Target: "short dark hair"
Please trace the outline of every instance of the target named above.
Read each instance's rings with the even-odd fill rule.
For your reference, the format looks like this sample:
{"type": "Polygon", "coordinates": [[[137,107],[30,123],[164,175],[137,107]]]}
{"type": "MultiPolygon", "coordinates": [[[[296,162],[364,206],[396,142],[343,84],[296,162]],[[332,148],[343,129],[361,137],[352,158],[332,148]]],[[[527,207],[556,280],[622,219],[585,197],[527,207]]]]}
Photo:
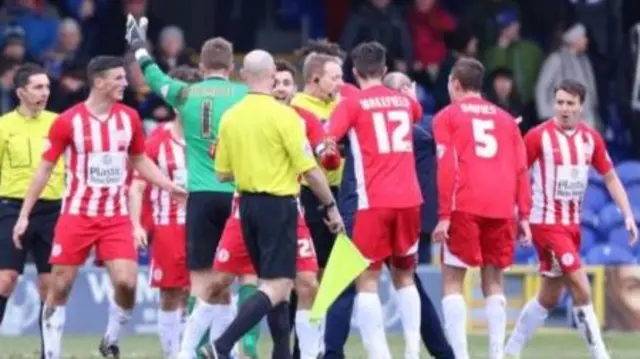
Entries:
{"type": "Polygon", "coordinates": [[[323,54],[340,58],[342,60],[346,59],[346,54],[340,47],[337,43],[333,43],[326,39],[319,39],[315,40],[309,40],[306,45],[299,49],[295,51],[295,55],[303,59],[310,54],[313,53],[323,54]]]}
{"type": "Polygon", "coordinates": [[[21,63],[16,60],[8,58],[0,58],[0,76],[6,75],[5,74],[10,71],[17,69],[20,64],[21,63]]]}
{"type": "Polygon", "coordinates": [[[364,42],[354,48],[351,53],[351,59],[352,57],[354,67],[361,78],[380,78],[384,75],[386,63],[386,50],[384,46],[377,42],[373,41],[371,42],[364,42]]]}
{"type": "Polygon", "coordinates": [[[202,46],[200,56],[200,61],[203,67],[208,70],[227,70],[233,65],[233,45],[225,39],[221,37],[216,37],[206,41],[202,46]]]}
{"type": "Polygon", "coordinates": [[[19,67],[18,67],[14,76],[14,88],[23,88],[28,85],[31,77],[35,75],[43,74],[47,74],[47,72],[42,66],[32,63],[27,63],[19,67]]]}
{"type": "Polygon", "coordinates": [[[122,57],[114,56],[95,56],[87,65],[87,78],[92,86],[96,78],[104,76],[106,71],[122,67],[124,69],[124,60],[122,57]]]}
{"type": "Polygon", "coordinates": [[[172,69],[169,73],[170,77],[177,79],[186,83],[193,83],[201,81],[202,77],[198,70],[192,67],[186,65],[182,65],[172,69]]]}
{"type": "Polygon", "coordinates": [[[451,77],[459,82],[464,91],[481,91],[483,86],[485,69],[481,62],[475,59],[467,57],[464,57],[457,60],[451,71],[451,77]]]}
{"type": "Polygon", "coordinates": [[[287,60],[281,59],[277,59],[275,62],[277,72],[289,72],[294,79],[297,75],[297,71],[295,67],[289,62],[287,60]]]}
{"type": "Polygon", "coordinates": [[[554,90],[554,94],[561,90],[570,94],[574,96],[578,96],[579,100],[581,104],[585,102],[586,96],[586,87],[580,82],[576,80],[570,79],[563,79],[554,90]]]}

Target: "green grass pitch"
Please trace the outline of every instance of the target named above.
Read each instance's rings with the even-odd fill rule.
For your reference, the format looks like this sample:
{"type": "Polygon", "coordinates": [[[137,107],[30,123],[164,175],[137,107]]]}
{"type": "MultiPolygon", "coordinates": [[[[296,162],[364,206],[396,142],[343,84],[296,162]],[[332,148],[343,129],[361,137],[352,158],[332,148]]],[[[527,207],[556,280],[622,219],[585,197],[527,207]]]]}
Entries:
{"type": "MultiPolygon", "coordinates": [[[[577,332],[566,330],[538,334],[525,350],[523,359],[538,359],[543,358],[566,359],[580,359],[589,357],[585,346],[577,332]]],[[[25,359],[38,358],[39,338],[30,336],[0,337],[0,359],[25,359]]],[[[122,359],[163,359],[159,347],[159,342],[155,336],[129,336],[121,343],[122,359]]],[[[64,358],[73,358],[82,359],[99,358],[97,347],[100,337],[92,336],[66,336],[63,343],[64,358]]],[[[604,338],[614,359],[635,359],[639,358],[638,349],[638,334],[607,333],[604,338]]],[[[487,352],[486,335],[474,335],[469,338],[471,358],[475,359],[488,358],[487,352]]],[[[352,335],[347,347],[346,357],[350,359],[366,359],[366,355],[357,336],[352,335]]],[[[394,358],[402,358],[403,346],[402,338],[398,336],[388,336],[394,358]]],[[[262,358],[269,358],[270,347],[268,338],[263,338],[260,350],[262,358]]],[[[423,358],[429,358],[425,350],[423,358]]]]}

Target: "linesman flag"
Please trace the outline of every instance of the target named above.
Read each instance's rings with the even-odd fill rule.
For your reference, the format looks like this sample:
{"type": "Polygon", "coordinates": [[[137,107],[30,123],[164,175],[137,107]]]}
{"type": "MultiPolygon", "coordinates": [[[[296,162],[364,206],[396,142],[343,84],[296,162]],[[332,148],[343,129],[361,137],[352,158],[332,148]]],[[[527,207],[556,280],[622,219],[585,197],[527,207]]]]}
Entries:
{"type": "Polygon", "coordinates": [[[347,287],[362,273],[369,267],[370,261],[365,258],[351,241],[344,233],[339,233],[337,237],[322,278],[317,295],[312,306],[310,319],[317,322],[325,316],[330,306],[347,287]]]}

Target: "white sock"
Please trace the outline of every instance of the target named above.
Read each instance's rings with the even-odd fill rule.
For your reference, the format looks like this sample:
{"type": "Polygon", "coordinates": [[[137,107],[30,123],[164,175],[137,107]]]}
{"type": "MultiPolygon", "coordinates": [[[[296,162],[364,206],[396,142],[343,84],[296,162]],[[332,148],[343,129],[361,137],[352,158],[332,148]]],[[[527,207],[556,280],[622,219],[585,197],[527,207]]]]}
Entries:
{"type": "Polygon", "coordinates": [[[443,311],[445,332],[454,352],[456,359],[469,359],[466,329],[467,311],[465,302],[463,296],[459,294],[446,295],[442,300],[442,305],[443,311]]]}
{"type": "Polygon", "coordinates": [[[515,327],[506,345],[504,352],[507,355],[520,356],[523,348],[526,344],[533,336],[535,332],[545,321],[549,314],[548,310],[541,305],[535,297],[527,302],[521,312],[515,327]]]}
{"type": "Polygon", "coordinates": [[[377,293],[358,293],[356,297],[356,319],[362,338],[363,343],[368,353],[368,359],[391,359],[390,351],[386,339],[382,308],[380,300],[377,293]]]}
{"type": "Polygon", "coordinates": [[[420,346],[421,338],[420,334],[421,316],[421,306],[419,294],[415,285],[411,285],[400,289],[397,292],[398,305],[400,313],[401,321],[403,328],[405,343],[405,359],[420,359],[420,346]]]}
{"type": "Polygon", "coordinates": [[[486,304],[485,311],[487,316],[488,326],[489,348],[489,359],[502,359],[503,355],[503,348],[505,344],[506,330],[506,299],[503,294],[496,294],[488,296],[485,300],[486,304]]]}
{"type": "Polygon", "coordinates": [[[310,316],[310,310],[297,310],[295,318],[295,330],[299,340],[300,356],[301,359],[316,359],[320,353],[321,335],[321,329],[320,325],[311,323],[310,316]]]}
{"type": "Polygon", "coordinates": [[[180,347],[180,358],[194,358],[196,355],[196,349],[202,338],[211,325],[214,315],[216,309],[214,305],[207,303],[199,298],[197,298],[193,310],[189,316],[188,316],[180,347]]]}
{"type": "Polygon", "coordinates": [[[234,319],[234,313],[233,308],[231,304],[212,304],[213,314],[209,334],[209,339],[212,344],[220,336],[234,319]]]}
{"type": "Polygon", "coordinates": [[[42,331],[44,347],[44,355],[45,359],[60,359],[62,352],[62,337],[64,326],[66,319],[66,306],[49,307],[45,306],[43,309],[42,326],[42,331]]]}
{"type": "Polygon", "coordinates": [[[181,331],[181,324],[182,310],[178,309],[173,311],[168,311],[158,310],[158,332],[161,345],[165,358],[176,358],[179,351],[181,331]]]}
{"type": "Polygon", "coordinates": [[[104,338],[107,344],[113,344],[118,343],[121,337],[122,328],[127,324],[131,317],[131,310],[121,308],[114,300],[111,304],[109,308],[108,321],[104,338]]]}
{"type": "Polygon", "coordinates": [[[589,305],[574,307],[573,312],[576,321],[577,327],[585,341],[587,342],[592,359],[609,359],[610,357],[607,351],[601,335],[600,326],[599,322],[596,316],[592,305],[590,303],[589,305]]]}

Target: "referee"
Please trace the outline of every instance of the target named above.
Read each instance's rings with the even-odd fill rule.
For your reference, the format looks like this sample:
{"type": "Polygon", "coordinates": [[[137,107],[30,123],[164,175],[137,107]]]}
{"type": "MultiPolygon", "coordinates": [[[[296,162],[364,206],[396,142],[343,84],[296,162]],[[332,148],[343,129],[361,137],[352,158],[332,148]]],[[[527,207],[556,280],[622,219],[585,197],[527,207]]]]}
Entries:
{"type": "Polygon", "coordinates": [[[244,240],[261,282],[259,290],[243,304],[234,320],[214,344],[203,349],[206,358],[227,359],[234,344],[266,315],[274,343],[273,358],[286,359],[291,358],[289,343],[289,318],[288,301],[296,273],[296,233],[298,212],[296,197],[300,190],[298,177],[301,173],[318,197],[330,228],[337,232],[343,230],[343,224],[324,174],[317,166],[303,129],[303,123],[293,109],[276,101],[271,95],[276,68],[272,55],[262,50],[254,50],[244,57],[242,74],[250,90],[249,95],[225,113],[222,118],[216,155],[216,173],[221,180],[230,181],[235,179],[237,190],[240,194],[240,216],[244,240]]]}
{"type": "Polygon", "coordinates": [[[4,315],[8,299],[14,290],[19,276],[23,272],[28,252],[33,256],[39,275],[38,285],[41,301],[45,297],[50,278],[51,267],[48,261],[51,249],[54,229],[61,206],[61,200],[64,190],[64,165],[62,160],[57,164],[52,176],[30,216],[28,228],[21,242],[14,243],[12,239],[12,230],[17,220],[25,193],[39,164],[41,153],[45,150],[47,135],[50,127],[57,115],[44,110],[50,94],[50,82],[46,71],[38,65],[26,64],[17,69],[14,80],[14,84],[20,105],[13,111],[6,114],[0,118],[0,324],[4,315]]]}

